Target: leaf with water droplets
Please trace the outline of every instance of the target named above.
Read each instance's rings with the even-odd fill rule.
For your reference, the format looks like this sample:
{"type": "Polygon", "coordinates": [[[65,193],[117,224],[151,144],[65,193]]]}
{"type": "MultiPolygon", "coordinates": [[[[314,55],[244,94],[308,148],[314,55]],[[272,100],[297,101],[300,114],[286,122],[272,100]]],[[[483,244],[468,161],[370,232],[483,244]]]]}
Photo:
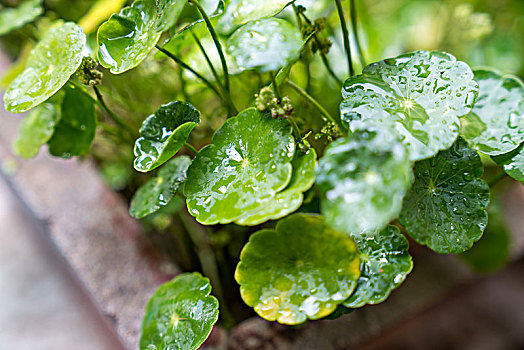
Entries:
{"type": "Polygon", "coordinates": [[[26,158],[31,158],[37,155],[41,146],[48,142],[53,134],[55,127],[60,115],[59,107],[52,103],[43,103],[29,112],[22,122],[18,137],[15,142],[14,147],[14,151],[20,156],[26,158]]]}
{"type": "Polygon", "coordinates": [[[507,153],[518,147],[524,140],[524,85],[518,78],[509,76],[505,77],[496,72],[478,69],[475,73],[475,79],[479,85],[479,95],[472,112],[461,118],[462,129],[461,134],[468,142],[470,146],[485,154],[498,155],[507,153]]]}
{"type": "Polygon", "coordinates": [[[218,299],[210,295],[211,287],[209,280],[198,273],[185,273],[179,275],[171,281],[160,286],[155,292],[147,304],[141,328],[141,335],[139,343],[140,350],[159,350],[170,349],[193,350],[198,348],[207,338],[218,319],[219,307],[218,299]]]}
{"type": "Polygon", "coordinates": [[[65,158],[84,155],[88,153],[95,136],[97,122],[93,100],[88,96],[86,91],[80,91],[84,88],[67,85],[62,89],[64,93],[60,106],[60,117],[54,129],[54,133],[48,142],[49,146],[49,151],[52,155],[65,158]]]}
{"type": "Polygon", "coordinates": [[[264,222],[268,220],[275,220],[285,216],[297,210],[303,202],[303,193],[311,188],[315,181],[316,153],[314,149],[310,149],[306,153],[300,152],[296,152],[292,163],[293,171],[290,182],[285,189],[278,193],[273,197],[266,199],[261,205],[254,209],[246,212],[235,222],[240,225],[256,225],[264,222]]]}
{"type": "Polygon", "coordinates": [[[351,238],[331,228],[321,216],[295,214],[278,222],[275,230],[264,229],[253,234],[241,253],[240,260],[235,272],[235,279],[240,285],[241,296],[245,303],[253,308],[264,319],[292,325],[302,323],[309,319],[320,319],[334,312],[337,306],[350,296],[354,289],[360,273],[360,264],[357,247],[351,238]]]}
{"type": "Polygon", "coordinates": [[[490,195],[488,186],[483,180],[479,179],[483,172],[483,165],[477,152],[469,148],[464,140],[460,138],[449,150],[439,152],[436,156],[428,160],[420,161],[415,164],[415,182],[405,199],[399,221],[405,227],[408,234],[416,241],[441,254],[460,253],[465,251],[472,247],[473,243],[480,239],[487,223],[487,217],[486,208],[489,202],[490,195]]]}
{"type": "Polygon", "coordinates": [[[130,208],[130,213],[133,217],[142,218],[155,212],[170,203],[182,183],[185,182],[187,169],[191,163],[191,158],[187,156],[181,156],[175,158],[164,165],[159,172],[157,177],[151,179],[139,188],[136,192],[131,201],[130,208]]]}
{"type": "Polygon", "coordinates": [[[349,299],[344,302],[344,307],[356,308],[361,307],[367,304],[377,304],[382,302],[390,295],[391,291],[399,286],[411,271],[413,267],[412,259],[408,252],[409,244],[408,240],[402,235],[397,227],[393,226],[388,226],[380,232],[370,234],[352,235],[360,251],[361,267],[361,276],[358,280],[356,290],[349,299]]]}
{"type": "Polygon", "coordinates": [[[497,156],[493,156],[492,159],[498,164],[503,166],[506,173],[513,178],[520,182],[524,183],[524,142],[519,147],[509,153],[497,156]]]}
{"type": "Polygon", "coordinates": [[[132,5],[121,10],[118,14],[114,14],[99,27],[97,34],[98,46],[99,46],[98,57],[101,64],[115,74],[122,73],[135,67],[143,61],[159,40],[161,34],[175,24],[186,2],[179,0],[137,0],[132,5]]]}
{"type": "Polygon", "coordinates": [[[262,2],[257,0],[230,0],[227,5],[225,13],[220,19],[218,29],[227,35],[240,26],[251,21],[274,16],[283,10],[285,6],[289,4],[290,0],[266,0],[262,2]]]}
{"type": "Polygon", "coordinates": [[[471,111],[478,93],[478,85],[473,79],[473,73],[467,64],[456,60],[454,56],[443,52],[416,51],[405,55],[371,64],[364,69],[363,74],[349,78],[344,84],[341,108],[342,120],[352,128],[355,123],[361,121],[371,121],[396,130],[409,150],[411,160],[419,160],[431,157],[441,150],[449,148],[459,135],[459,117],[471,111]]]}
{"type": "MultiPolygon", "coordinates": [[[[272,201],[278,192],[283,191],[290,182],[292,174],[292,162],[295,151],[295,145],[290,124],[287,120],[277,120],[253,108],[249,108],[233,118],[228,119],[225,123],[215,134],[211,144],[199,151],[188,171],[188,178],[184,187],[189,212],[201,223],[208,225],[220,223],[224,224],[236,221],[248,212],[261,209],[265,204],[272,201]]],[[[268,215],[272,214],[270,209],[268,215]]]]}
{"type": "Polygon", "coordinates": [[[26,24],[31,22],[41,15],[43,11],[42,4],[42,0],[24,0],[18,7],[14,8],[4,8],[0,10],[0,35],[4,35],[17,28],[19,28],[26,24]]]}
{"type": "Polygon", "coordinates": [[[409,189],[413,179],[412,164],[407,151],[396,135],[385,129],[367,126],[367,128],[357,130],[346,138],[339,139],[332,143],[326,150],[324,155],[319,161],[319,166],[317,172],[317,184],[324,194],[321,200],[321,211],[328,223],[341,232],[358,234],[360,233],[378,231],[384,228],[392,219],[396,218],[402,207],[402,199],[409,189]]]}
{"type": "Polygon", "coordinates": [[[22,113],[36,106],[46,100],[60,89],[76,71],[82,60],[82,54],[86,41],[86,37],[81,27],[70,22],[56,24],[52,26],[41,41],[35,47],[29,55],[24,71],[10,84],[4,96],[4,102],[6,110],[16,113],[22,113]]]}
{"type": "Polygon", "coordinates": [[[300,31],[291,24],[283,19],[270,18],[256,21],[250,22],[240,28],[233,33],[227,42],[227,51],[232,57],[237,67],[244,70],[248,70],[252,69],[264,72],[272,71],[276,71],[290,63],[298,60],[303,43],[302,35],[300,31]]]}
{"type": "Polygon", "coordinates": [[[178,152],[186,142],[191,132],[200,122],[200,112],[190,104],[179,101],[173,101],[158,108],[156,112],[145,119],[140,130],[140,137],[135,141],[134,153],[136,157],[134,162],[134,166],[137,171],[144,172],[150,171],[162,165],[178,152]]]}

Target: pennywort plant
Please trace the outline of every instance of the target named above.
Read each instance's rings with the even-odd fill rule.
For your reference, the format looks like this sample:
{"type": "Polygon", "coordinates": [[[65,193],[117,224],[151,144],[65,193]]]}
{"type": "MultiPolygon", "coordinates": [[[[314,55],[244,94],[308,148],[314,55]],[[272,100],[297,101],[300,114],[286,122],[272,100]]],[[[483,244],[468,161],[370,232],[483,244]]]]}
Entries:
{"type": "MultiPolygon", "coordinates": [[[[103,13],[96,34],[72,22],[38,23],[43,33],[25,61],[25,68],[13,79],[4,95],[5,108],[14,113],[30,112],[24,118],[14,150],[23,157],[34,157],[45,143],[52,155],[66,158],[91,154],[101,164],[123,164],[136,170],[133,180],[127,179],[127,188],[133,191],[129,212],[147,227],[170,233],[177,245],[173,248],[183,268],[202,271],[210,280],[197,273],[184,273],[159,288],[148,303],[142,327],[141,349],[197,349],[208,336],[217,319],[220,299],[222,323],[229,327],[237,320],[231,310],[237,286],[242,300],[264,319],[290,325],[340,315],[369,304],[381,303],[402,283],[413,268],[407,237],[439,254],[464,253],[480,240],[487,226],[490,188],[507,175],[524,182],[524,85],[517,77],[505,76],[493,70],[474,70],[448,53],[439,51],[416,51],[366,65],[363,46],[359,39],[355,1],[153,0],[136,0],[116,13],[103,13]],[[148,79],[131,76],[145,65],[155,65],[161,73],[149,84],[158,84],[157,94],[172,97],[155,106],[149,100],[135,101],[117,90],[119,75],[123,74],[128,96],[148,85],[148,79]],[[339,90],[336,110],[330,103],[330,85],[339,90]],[[334,43],[345,53],[336,59],[329,55],[334,43]],[[172,90],[160,88],[167,75],[175,81],[172,90]],[[482,176],[486,166],[493,175],[487,183],[482,176]],[[342,65],[346,71],[343,78],[337,72],[342,65]],[[212,283],[218,298],[210,296],[212,283]],[[335,33],[342,32],[342,41],[338,42],[335,33]]],[[[2,34],[41,15],[40,1],[26,1],[17,9],[8,9],[12,28],[2,21],[2,34]]]]}

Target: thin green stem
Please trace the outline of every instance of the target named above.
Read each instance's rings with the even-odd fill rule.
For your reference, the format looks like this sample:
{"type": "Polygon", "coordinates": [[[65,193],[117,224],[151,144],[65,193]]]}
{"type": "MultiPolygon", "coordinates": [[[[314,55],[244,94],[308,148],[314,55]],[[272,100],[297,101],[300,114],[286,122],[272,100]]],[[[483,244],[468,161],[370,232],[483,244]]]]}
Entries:
{"type": "Polygon", "coordinates": [[[355,41],[357,50],[359,55],[359,59],[362,67],[366,67],[366,64],[363,53],[358,34],[357,16],[357,12],[355,2],[355,0],[350,0],[350,15],[352,27],[353,34],[355,41]]]}
{"type": "Polygon", "coordinates": [[[195,155],[198,153],[198,150],[193,146],[187,142],[183,145],[188,149],[195,155]]]}
{"type": "Polygon", "coordinates": [[[354,71],[352,63],[351,55],[351,51],[349,39],[349,33],[347,25],[344,14],[343,6],[342,5],[341,0],[335,0],[336,2],[338,14],[340,19],[343,36],[344,46],[347,56],[348,65],[350,76],[354,76],[354,71]]]}
{"type": "Polygon", "coordinates": [[[96,86],[93,86],[93,89],[97,97],[97,99],[101,107],[106,111],[109,116],[116,124],[125,129],[129,132],[130,136],[134,137],[135,136],[135,130],[125,122],[113,112],[110,109],[105,102],[103,97],[99,90],[96,86]]]}
{"type": "Polygon", "coordinates": [[[496,175],[492,178],[487,181],[489,187],[492,187],[499,183],[499,182],[505,178],[507,174],[503,171],[502,172],[496,175]]]}
{"type": "Polygon", "coordinates": [[[224,98],[217,88],[207,79],[191,67],[169,51],[163,48],[158,45],[154,45],[159,51],[163,53],[175,62],[181,67],[189,71],[193,74],[199,79],[215,93],[219,98],[225,102],[224,98]]]}
{"type": "Polygon", "coordinates": [[[287,80],[287,84],[292,88],[300,95],[315,107],[320,113],[322,119],[326,122],[330,121],[338,126],[342,133],[346,132],[340,121],[334,118],[318,101],[299,86],[290,80],[287,80]]]}
{"type": "Polygon", "coordinates": [[[279,89],[276,81],[276,77],[274,72],[269,72],[272,84],[273,89],[276,97],[279,102],[281,102],[282,101],[279,89]]]}

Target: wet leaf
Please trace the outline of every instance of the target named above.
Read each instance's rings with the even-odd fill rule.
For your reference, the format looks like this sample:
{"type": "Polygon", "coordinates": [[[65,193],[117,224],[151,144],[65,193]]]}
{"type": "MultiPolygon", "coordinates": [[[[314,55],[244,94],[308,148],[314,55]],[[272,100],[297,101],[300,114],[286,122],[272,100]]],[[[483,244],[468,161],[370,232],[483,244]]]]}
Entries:
{"type": "Polygon", "coordinates": [[[4,96],[5,109],[15,113],[22,113],[32,108],[46,100],[60,89],[76,71],[82,60],[82,54],[86,41],[85,35],[81,27],[71,22],[55,24],[31,52],[24,70],[9,86],[4,96]]]}
{"type": "Polygon", "coordinates": [[[47,143],[53,134],[55,129],[55,126],[60,116],[60,111],[58,107],[51,103],[44,103],[31,110],[25,117],[22,122],[18,137],[15,142],[14,147],[14,151],[20,156],[26,158],[31,158],[37,155],[41,146],[47,143]]]}
{"type": "Polygon", "coordinates": [[[60,106],[60,118],[55,127],[54,133],[48,142],[49,146],[49,151],[52,155],[65,158],[84,155],[88,153],[95,136],[96,128],[96,122],[95,107],[93,101],[78,87],[67,86],[62,89],[65,93],[60,106]]]}
{"type": "Polygon", "coordinates": [[[293,170],[290,182],[284,189],[273,197],[267,199],[258,207],[252,210],[245,212],[240,218],[235,221],[240,225],[256,225],[264,222],[268,220],[275,220],[294,212],[300,207],[303,201],[303,193],[311,188],[315,181],[316,155],[315,149],[311,149],[306,153],[300,152],[296,152],[292,163],[293,170]]]}
{"type": "Polygon", "coordinates": [[[127,0],[96,0],[91,7],[87,13],[80,19],[79,19],[78,23],[84,30],[87,35],[97,30],[98,26],[104,21],[113,13],[120,10],[125,4],[127,0]]]}
{"type": "Polygon", "coordinates": [[[392,219],[396,218],[402,207],[402,199],[409,189],[413,180],[412,167],[407,151],[396,135],[383,128],[369,127],[357,130],[352,135],[335,141],[327,148],[324,155],[319,161],[319,166],[317,172],[317,184],[323,193],[321,204],[321,211],[328,223],[341,232],[355,234],[378,231],[384,228],[392,219]]]}
{"type": "Polygon", "coordinates": [[[472,247],[473,243],[480,239],[487,223],[487,216],[486,209],[490,196],[488,184],[478,178],[483,174],[483,166],[477,152],[469,148],[464,140],[460,138],[449,150],[439,152],[436,157],[415,163],[415,182],[405,199],[399,221],[405,227],[408,234],[416,241],[441,254],[456,253],[461,253],[472,247]]]}
{"type": "Polygon", "coordinates": [[[329,227],[321,216],[295,214],[278,222],[275,230],[261,230],[251,236],[247,245],[243,248],[235,274],[235,278],[239,284],[242,298],[247,305],[252,307],[264,319],[290,325],[303,323],[308,319],[320,319],[334,312],[338,305],[350,296],[354,289],[360,273],[357,247],[351,238],[329,227]]]}
{"type": "Polygon", "coordinates": [[[188,171],[188,179],[184,187],[189,212],[201,223],[206,225],[230,223],[239,219],[246,213],[260,208],[270,201],[290,183],[292,172],[292,161],[295,151],[295,145],[290,124],[287,120],[277,120],[253,108],[249,108],[233,118],[228,119],[225,123],[215,134],[211,145],[206,146],[198,153],[188,171]]]}
{"type": "Polygon", "coordinates": [[[493,160],[498,164],[503,166],[506,173],[513,178],[519,181],[524,183],[524,142],[519,147],[512,151],[506,154],[492,157],[493,160]]]}
{"type": "Polygon", "coordinates": [[[247,23],[232,34],[227,43],[227,50],[234,60],[237,67],[246,70],[252,69],[264,72],[272,71],[276,71],[290,63],[298,60],[303,43],[302,35],[300,31],[287,21],[275,18],[270,18],[247,23]]]}
{"type": "Polygon", "coordinates": [[[136,157],[134,162],[134,166],[137,171],[146,172],[150,171],[162,165],[178,152],[186,142],[191,132],[200,122],[200,112],[191,105],[180,101],[174,101],[162,106],[158,108],[156,112],[145,119],[140,130],[140,136],[135,143],[134,153],[136,157]]]}
{"type": "Polygon", "coordinates": [[[352,235],[360,251],[361,267],[361,276],[358,281],[356,289],[352,296],[344,302],[344,306],[352,308],[356,308],[361,307],[367,304],[377,304],[382,302],[390,295],[391,291],[399,286],[411,271],[413,267],[412,259],[408,252],[409,244],[407,239],[402,235],[397,227],[393,226],[388,226],[379,233],[356,235],[352,235]]]}
{"type": "Polygon", "coordinates": [[[206,340],[218,318],[218,302],[216,298],[210,295],[211,287],[208,279],[203,277],[198,273],[186,273],[178,276],[173,280],[162,285],[157,289],[147,304],[141,329],[140,350],[166,350],[171,349],[192,350],[196,349],[206,340]]]}
{"type": "Polygon", "coordinates": [[[97,38],[99,47],[98,57],[101,64],[115,74],[122,73],[135,67],[143,61],[158,41],[162,32],[167,30],[175,24],[186,2],[181,0],[137,0],[132,5],[121,10],[118,14],[114,14],[98,28],[97,38]]]}
{"type": "Polygon", "coordinates": [[[130,209],[130,213],[133,217],[142,218],[155,212],[170,203],[177,191],[180,185],[185,182],[187,169],[191,163],[191,158],[187,156],[181,156],[175,158],[164,165],[159,172],[157,177],[151,179],[139,188],[131,200],[130,209]]]}
{"type": "Polygon", "coordinates": [[[472,111],[461,119],[462,126],[461,133],[471,146],[483,153],[491,155],[498,155],[507,153],[517,148],[524,140],[524,85],[517,77],[504,77],[494,71],[478,70],[475,73],[475,79],[479,85],[479,95],[472,111]]]}
{"type": "Polygon", "coordinates": [[[4,35],[17,28],[21,27],[27,23],[31,22],[43,13],[42,0],[26,0],[21,2],[19,6],[15,8],[6,8],[0,9],[0,35],[4,35]]]}
{"type": "Polygon", "coordinates": [[[371,64],[364,69],[363,74],[348,79],[344,84],[341,108],[342,120],[352,128],[354,123],[362,120],[375,122],[397,131],[410,152],[410,159],[419,160],[431,157],[441,150],[449,148],[459,135],[459,117],[471,111],[478,92],[478,85],[473,79],[473,74],[468,65],[455,59],[451,54],[435,51],[416,51],[416,52],[371,64]]]}
{"type": "Polygon", "coordinates": [[[231,33],[236,28],[248,22],[267,17],[271,17],[282,11],[286,5],[292,1],[286,0],[266,0],[262,2],[255,0],[230,0],[227,5],[226,11],[219,21],[219,29],[226,34],[231,33]]]}

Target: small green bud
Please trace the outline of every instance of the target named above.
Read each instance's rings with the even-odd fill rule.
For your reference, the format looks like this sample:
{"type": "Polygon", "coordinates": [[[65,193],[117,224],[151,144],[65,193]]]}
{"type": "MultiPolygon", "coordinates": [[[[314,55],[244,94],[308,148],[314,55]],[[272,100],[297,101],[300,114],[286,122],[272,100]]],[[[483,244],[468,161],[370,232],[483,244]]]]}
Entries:
{"type": "Polygon", "coordinates": [[[83,85],[93,86],[101,84],[103,76],[103,73],[96,69],[97,65],[97,61],[91,57],[87,56],[82,58],[83,59],[81,64],[77,70],[75,74],[76,76],[83,85]]]}

